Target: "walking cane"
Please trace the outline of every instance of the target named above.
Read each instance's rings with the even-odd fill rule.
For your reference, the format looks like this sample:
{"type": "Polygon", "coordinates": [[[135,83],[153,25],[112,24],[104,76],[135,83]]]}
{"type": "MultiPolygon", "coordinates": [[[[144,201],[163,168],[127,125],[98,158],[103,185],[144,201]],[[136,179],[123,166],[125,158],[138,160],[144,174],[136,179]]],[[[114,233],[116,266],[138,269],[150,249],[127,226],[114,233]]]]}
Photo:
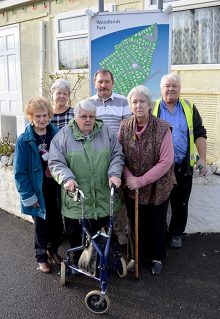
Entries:
{"type": "Polygon", "coordinates": [[[127,245],[127,261],[129,259],[130,255],[130,248],[131,250],[130,245],[131,247],[130,238],[131,235],[130,230],[130,218],[128,218],[128,225],[127,223],[128,227],[127,230],[128,228],[128,235],[127,233],[128,238],[127,245]]]}
{"type": "Polygon", "coordinates": [[[139,220],[138,215],[138,190],[135,190],[135,279],[137,279],[139,278],[139,274],[138,259],[138,218],[139,220]]]}

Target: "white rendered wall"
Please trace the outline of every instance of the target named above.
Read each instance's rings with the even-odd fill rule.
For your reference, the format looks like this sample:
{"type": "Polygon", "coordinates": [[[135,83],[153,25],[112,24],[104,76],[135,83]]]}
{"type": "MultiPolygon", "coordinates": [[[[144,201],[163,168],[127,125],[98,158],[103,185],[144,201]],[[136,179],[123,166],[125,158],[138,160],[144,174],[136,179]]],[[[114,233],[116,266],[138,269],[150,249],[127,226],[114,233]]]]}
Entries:
{"type": "MultiPolygon", "coordinates": [[[[197,177],[193,179],[193,187],[190,199],[189,206],[189,214],[188,221],[186,229],[186,233],[194,233],[201,232],[203,233],[216,232],[220,233],[220,176],[214,175],[210,175],[205,177],[197,177]]],[[[32,220],[30,216],[26,216],[20,212],[20,202],[18,193],[15,186],[12,167],[0,167],[0,208],[10,213],[30,221],[32,220]]]]}

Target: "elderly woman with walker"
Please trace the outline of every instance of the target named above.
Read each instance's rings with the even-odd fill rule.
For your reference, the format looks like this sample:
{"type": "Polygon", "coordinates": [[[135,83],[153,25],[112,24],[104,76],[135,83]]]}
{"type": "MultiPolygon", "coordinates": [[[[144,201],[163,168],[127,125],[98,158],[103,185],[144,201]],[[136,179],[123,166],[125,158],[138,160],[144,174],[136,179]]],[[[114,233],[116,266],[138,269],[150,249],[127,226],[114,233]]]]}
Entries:
{"type": "Polygon", "coordinates": [[[135,271],[135,255],[136,257],[136,279],[138,276],[138,260],[142,261],[149,260],[151,264],[151,271],[153,275],[159,275],[163,269],[162,262],[166,257],[166,244],[165,240],[166,228],[166,221],[169,197],[171,191],[175,182],[173,167],[174,154],[173,150],[172,137],[170,126],[165,122],[157,118],[151,114],[150,109],[152,103],[149,90],[142,85],[132,88],[128,95],[128,102],[133,115],[128,119],[122,121],[119,133],[119,139],[122,146],[125,157],[124,177],[125,181],[125,199],[130,226],[130,242],[132,243],[131,258],[127,267],[128,271],[135,271]],[[134,250],[133,246],[135,235],[135,218],[134,209],[139,212],[138,221],[136,215],[136,245],[134,250]],[[136,197],[136,210],[135,207],[135,195],[136,197]],[[139,257],[136,250],[139,249],[139,257]]]}
{"type": "MultiPolygon", "coordinates": [[[[95,290],[89,293],[85,298],[86,306],[94,313],[102,313],[106,312],[109,306],[108,298],[106,294],[107,286],[108,255],[111,235],[112,231],[112,223],[113,211],[117,211],[120,206],[120,199],[119,195],[114,201],[112,196],[113,186],[118,189],[121,184],[121,176],[124,164],[124,157],[121,146],[115,133],[106,125],[100,120],[96,119],[96,107],[90,100],[85,100],[78,103],[74,109],[74,118],[66,126],[62,128],[54,138],[51,144],[49,155],[49,166],[51,173],[57,182],[61,185],[61,209],[62,213],[68,221],[67,235],[69,239],[71,248],[66,251],[66,258],[61,267],[61,283],[65,285],[65,275],[71,273],[80,273],[100,281],[101,292],[95,290]],[[97,252],[99,257],[99,266],[97,272],[96,269],[96,256],[97,252]],[[100,273],[100,278],[96,277],[96,272],[100,273]]],[[[127,273],[126,265],[119,253],[117,260],[121,262],[116,269],[120,274],[121,277],[125,275],[123,264],[127,273]]]]}

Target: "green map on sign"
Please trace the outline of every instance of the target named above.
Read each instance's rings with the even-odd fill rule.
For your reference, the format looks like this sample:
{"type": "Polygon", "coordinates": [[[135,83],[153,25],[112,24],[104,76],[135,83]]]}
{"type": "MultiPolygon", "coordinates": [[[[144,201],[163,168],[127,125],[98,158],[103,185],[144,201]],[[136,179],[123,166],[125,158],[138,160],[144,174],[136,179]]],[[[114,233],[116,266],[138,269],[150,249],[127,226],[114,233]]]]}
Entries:
{"type": "Polygon", "coordinates": [[[139,32],[125,39],[118,44],[114,46],[115,51],[110,55],[103,59],[100,63],[101,68],[108,69],[113,73],[115,82],[114,89],[115,92],[122,94],[126,96],[132,88],[138,85],[142,84],[149,78],[153,55],[155,50],[158,38],[158,31],[157,24],[154,24],[139,32]]]}

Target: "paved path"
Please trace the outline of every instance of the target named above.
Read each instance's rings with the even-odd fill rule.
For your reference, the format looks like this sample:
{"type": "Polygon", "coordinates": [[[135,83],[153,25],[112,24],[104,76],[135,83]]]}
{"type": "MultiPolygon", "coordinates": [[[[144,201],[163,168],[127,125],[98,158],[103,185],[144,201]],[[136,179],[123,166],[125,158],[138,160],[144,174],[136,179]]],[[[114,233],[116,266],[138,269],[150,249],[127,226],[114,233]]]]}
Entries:
{"type": "MultiPolygon", "coordinates": [[[[108,283],[108,295],[111,301],[110,310],[101,318],[117,319],[121,318],[126,319],[219,319],[220,315],[220,234],[198,235],[186,236],[182,250],[174,250],[168,249],[169,256],[165,265],[165,270],[161,276],[152,276],[148,269],[140,269],[140,280],[135,280],[131,274],[126,279],[121,279],[111,274],[108,283]]],[[[55,267],[51,274],[47,275],[40,273],[34,258],[33,245],[33,225],[7,213],[0,211],[0,317],[4,319],[64,319],[77,319],[98,318],[87,310],[84,304],[84,297],[90,291],[98,288],[98,282],[85,277],[72,277],[70,284],[64,287],[60,285],[59,269],[55,267]]]]}

